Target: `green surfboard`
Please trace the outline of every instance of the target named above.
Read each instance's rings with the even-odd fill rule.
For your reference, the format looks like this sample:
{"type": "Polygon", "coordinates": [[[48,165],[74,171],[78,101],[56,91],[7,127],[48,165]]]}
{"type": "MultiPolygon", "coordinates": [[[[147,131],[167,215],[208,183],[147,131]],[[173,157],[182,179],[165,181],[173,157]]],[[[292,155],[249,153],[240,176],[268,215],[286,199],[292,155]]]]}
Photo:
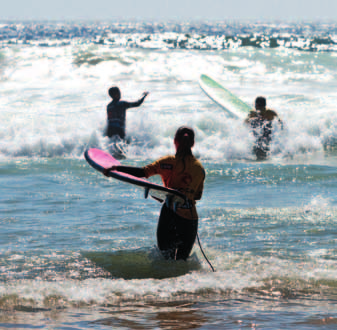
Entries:
{"type": "Polygon", "coordinates": [[[210,77],[204,74],[203,73],[200,77],[199,83],[201,88],[206,94],[210,98],[219,105],[230,115],[235,118],[243,119],[247,117],[248,113],[253,109],[251,107],[241,100],[228,90],[220,84],[210,77]]]}

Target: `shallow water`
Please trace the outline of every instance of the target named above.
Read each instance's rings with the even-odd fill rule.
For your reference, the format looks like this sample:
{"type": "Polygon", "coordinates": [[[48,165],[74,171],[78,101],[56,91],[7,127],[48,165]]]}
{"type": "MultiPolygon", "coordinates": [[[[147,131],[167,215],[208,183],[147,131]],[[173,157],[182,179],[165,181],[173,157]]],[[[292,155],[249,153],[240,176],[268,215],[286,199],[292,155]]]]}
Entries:
{"type": "Polygon", "coordinates": [[[335,150],[337,133],[335,103],[336,97],[336,57],[334,52],[316,53],[284,48],[270,49],[245,48],[220,50],[124,48],[73,41],[69,44],[52,47],[30,44],[7,45],[1,49],[0,148],[0,199],[1,221],[0,242],[0,328],[85,329],[194,329],[275,329],[294,328],[298,329],[335,328],[337,317],[334,306],[336,302],[336,206],[337,154],[335,150]],[[195,152],[207,170],[203,199],[198,203],[200,240],[203,250],[216,272],[212,271],[196,242],[190,261],[175,263],[163,260],[156,247],[156,226],[161,204],[151,199],[144,199],[144,190],[105,177],[92,169],[84,160],[83,152],[89,145],[108,150],[110,141],[103,137],[108,99],[107,88],[117,83],[126,99],[136,100],[145,89],[151,92],[141,108],[129,110],[127,117],[127,133],[131,142],[127,147],[127,159],[122,163],[139,166],[174,151],[172,137],[177,127],[184,124],[193,126],[196,132],[195,152]],[[287,129],[275,132],[269,160],[258,163],[251,154],[253,138],[241,122],[230,118],[201,91],[197,81],[201,73],[211,74],[247,103],[252,105],[256,95],[266,95],[269,106],[277,111],[287,129]],[[101,61],[91,61],[95,54],[101,61]]]}

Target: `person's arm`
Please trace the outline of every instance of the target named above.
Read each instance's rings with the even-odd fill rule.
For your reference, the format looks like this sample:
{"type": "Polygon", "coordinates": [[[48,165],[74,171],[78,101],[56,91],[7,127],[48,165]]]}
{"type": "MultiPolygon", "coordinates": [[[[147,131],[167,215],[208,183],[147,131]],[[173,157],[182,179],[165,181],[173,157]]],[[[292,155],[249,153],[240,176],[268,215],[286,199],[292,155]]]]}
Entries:
{"type": "Polygon", "coordinates": [[[149,93],[150,92],[144,92],[143,95],[138,101],[134,102],[127,102],[128,104],[128,108],[137,107],[139,107],[143,102],[146,97],[149,93]]]}
{"type": "Polygon", "coordinates": [[[281,130],[283,130],[284,127],[283,122],[279,117],[277,113],[274,111],[272,111],[273,116],[275,116],[272,118],[277,118],[278,122],[280,125],[281,130]]]}
{"type": "Polygon", "coordinates": [[[143,168],[141,167],[125,166],[119,165],[117,166],[113,166],[104,170],[103,173],[106,176],[108,176],[109,171],[112,170],[116,170],[120,172],[126,173],[140,178],[145,177],[145,173],[143,168]]]}

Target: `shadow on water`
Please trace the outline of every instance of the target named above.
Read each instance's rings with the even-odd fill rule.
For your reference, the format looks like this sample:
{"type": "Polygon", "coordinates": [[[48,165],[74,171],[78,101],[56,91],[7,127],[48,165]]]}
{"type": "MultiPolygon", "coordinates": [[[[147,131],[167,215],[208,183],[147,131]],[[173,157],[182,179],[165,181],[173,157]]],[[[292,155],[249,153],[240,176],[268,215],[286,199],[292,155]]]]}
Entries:
{"type": "Polygon", "coordinates": [[[195,253],[190,256],[187,261],[164,260],[157,248],[143,249],[117,251],[113,252],[96,251],[82,252],[81,254],[92,262],[97,266],[102,268],[110,273],[111,277],[115,278],[130,279],[144,279],[148,278],[161,279],[173,277],[177,277],[202,268],[200,263],[195,253]]]}

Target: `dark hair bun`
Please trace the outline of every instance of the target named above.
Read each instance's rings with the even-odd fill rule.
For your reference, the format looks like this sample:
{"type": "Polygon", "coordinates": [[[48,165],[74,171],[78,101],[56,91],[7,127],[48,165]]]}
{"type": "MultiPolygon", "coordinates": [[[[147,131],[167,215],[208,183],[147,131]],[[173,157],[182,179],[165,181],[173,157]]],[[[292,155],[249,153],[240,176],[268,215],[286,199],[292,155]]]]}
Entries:
{"type": "Polygon", "coordinates": [[[177,129],[174,140],[178,142],[181,146],[187,148],[191,148],[194,144],[195,134],[192,128],[185,126],[183,126],[177,129]]]}

